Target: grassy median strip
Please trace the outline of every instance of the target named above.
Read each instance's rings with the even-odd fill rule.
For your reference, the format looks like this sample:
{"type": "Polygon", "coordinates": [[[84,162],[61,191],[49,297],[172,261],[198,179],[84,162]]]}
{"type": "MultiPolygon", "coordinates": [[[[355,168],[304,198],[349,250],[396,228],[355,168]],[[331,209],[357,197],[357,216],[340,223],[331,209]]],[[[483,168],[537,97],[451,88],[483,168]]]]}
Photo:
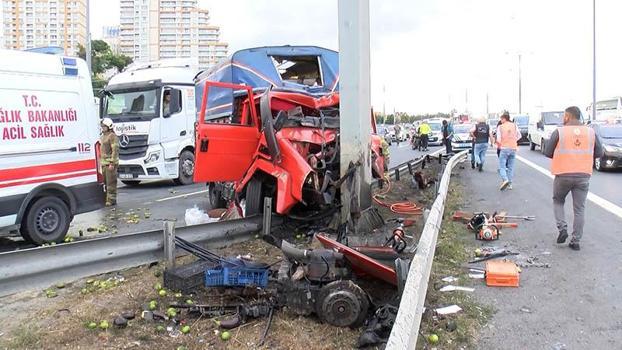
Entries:
{"type": "Polygon", "coordinates": [[[468,277],[468,269],[460,267],[470,258],[475,247],[472,233],[468,231],[465,225],[451,220],[451,216],[454,211],[459,210],[464,201],[462,188],[457,182],[459,175],[452,178],[445,209],[443,222],[438,238],[435,256],[426,297],[426,311],[423,316],[417,348],[422,349],[433,348],[452,349],[477,348],[476,343],[479,330],[490,318],[494,312],[493,307],[481,305],[476,302],[474,293],[458,291],[448,292],[439,292],[440,287],[448,285],[471,287],[484,282],[480,280],[473,280],[468,277]],[[463,310],[457,313],[444,316],[435,315],[434,308],[456,304],[463,310]],[[443,282],[441,278],[453,276],[459,279],[451,283],[443,282]]]}

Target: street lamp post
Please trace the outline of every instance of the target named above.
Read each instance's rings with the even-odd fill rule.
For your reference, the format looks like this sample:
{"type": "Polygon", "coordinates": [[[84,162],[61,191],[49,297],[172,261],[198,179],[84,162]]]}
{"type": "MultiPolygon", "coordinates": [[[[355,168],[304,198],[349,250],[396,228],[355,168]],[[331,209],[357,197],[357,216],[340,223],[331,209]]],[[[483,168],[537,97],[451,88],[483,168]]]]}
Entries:
{"type": "Polygon", "coordinates": [[[90,0],[86,0],[86,43],[85,47],[86,61],[89,72],[90,74],[92,71],[92,67],[91,63],[92,59],[91,54],[92,54],[91,50],[91,46],[90,23],[90,0]]]}
{"type": "Polygon", "coordinates": [[[521,55],[519,52],[518,57],[518,104],[519,114],[522,114],[522,81],[521,62],[521,55]]]}
{"type": "Polygon", "coordinates": [[[596,0],[593,0],[593,77],[592,100],[592,112],[591,119],[595,121],[596,115],[596,5],[595,7],[596,0]]]}

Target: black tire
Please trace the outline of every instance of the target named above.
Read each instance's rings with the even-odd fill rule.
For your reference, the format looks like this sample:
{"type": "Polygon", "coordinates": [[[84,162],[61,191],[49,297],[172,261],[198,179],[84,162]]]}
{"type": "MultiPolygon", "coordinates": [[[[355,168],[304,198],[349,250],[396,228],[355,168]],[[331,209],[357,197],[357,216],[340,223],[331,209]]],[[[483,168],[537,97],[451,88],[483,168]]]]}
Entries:
{"type": "Polygon", "coordinates": [[[134,187],[139,185],[141,181],[131,180],[121,180],[121,182],[125,185],[129,187],[134,187]]]}
{"type": "Polygon", "coordinates": [[[217,187],[215,183],[208,183],[208,192],[211,209],[221,208],[225,208],[226,206],[226,202],[224,198],[222,197],[222,193],[217,187]]]}
{"type": "Polygon", "coordinates": [[[179,177],[173,181],[178,185],[188,185],[193,183],[193,176],[194,172],[195,162],[194,154],[188,150],[182,152],[179,158],[179,171],[178,169],[179,177]]]}
{"type": "Polygon", "coordinates": [[[26,240],[37,245],[54,242],[58,243],[62,242],[69,228],[72,217],[69,208],[66,203],[57,197],[47,196],[38,199],[29,206],[22,222],[21,229],[22,237],[26,240]]]}
{"type": "Polygon", "coordinates": [[[258,178],[253,177],[246,185],[246,193],[245,197],[246,201],[245,210],[245,216],[250,216],[260,214],[263,212],[263,198],[262,183],[258,178]]]}
{"type": "Polygon", "coordinates": [[[536,145],[533,141],[529,140],[530,146],[530,150],[533,151],[535,150],[536,145]]]}

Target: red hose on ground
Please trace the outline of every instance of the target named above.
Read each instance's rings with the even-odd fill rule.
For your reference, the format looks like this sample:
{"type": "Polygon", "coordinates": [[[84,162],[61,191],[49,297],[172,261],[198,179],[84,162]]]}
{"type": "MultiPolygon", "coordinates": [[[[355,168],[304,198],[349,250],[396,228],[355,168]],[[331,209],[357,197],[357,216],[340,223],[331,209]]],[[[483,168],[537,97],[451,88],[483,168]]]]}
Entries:
{"type": "Polygon", "coordinates": [[[423,208],[417,206],[417,204],[412,202],[406,201],[402,202],[388,203],[381,200],[380,197],[385,195],[390,192],[392,186],[391,184],[390,177],[386,175],[385,180],[387,184],[386,188],[378,192],[373,195],[373,200],[378,204],[385,207],[389,208],[393,213],[405,215],[423,215],[423,208]]]}

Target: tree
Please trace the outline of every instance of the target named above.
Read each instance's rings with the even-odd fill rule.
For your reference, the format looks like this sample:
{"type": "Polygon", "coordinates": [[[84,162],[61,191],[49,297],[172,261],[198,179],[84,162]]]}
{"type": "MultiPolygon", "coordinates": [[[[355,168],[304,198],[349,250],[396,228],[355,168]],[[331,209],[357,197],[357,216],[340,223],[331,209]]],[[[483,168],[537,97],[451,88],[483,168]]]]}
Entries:
{"type": "MultiPolygon", "coordinates": [[[[91,70],[94,77],[99,75],[112,68],[116,68],[119,72],[132,63],[132,58],[121,54],[116,54],[112,52],[108,44],[102,40],[91,40],[91,70]]],[[[86,59],[86,49],[80,43],[78,49],[78,56],[81,58],[86,59]]]]}

